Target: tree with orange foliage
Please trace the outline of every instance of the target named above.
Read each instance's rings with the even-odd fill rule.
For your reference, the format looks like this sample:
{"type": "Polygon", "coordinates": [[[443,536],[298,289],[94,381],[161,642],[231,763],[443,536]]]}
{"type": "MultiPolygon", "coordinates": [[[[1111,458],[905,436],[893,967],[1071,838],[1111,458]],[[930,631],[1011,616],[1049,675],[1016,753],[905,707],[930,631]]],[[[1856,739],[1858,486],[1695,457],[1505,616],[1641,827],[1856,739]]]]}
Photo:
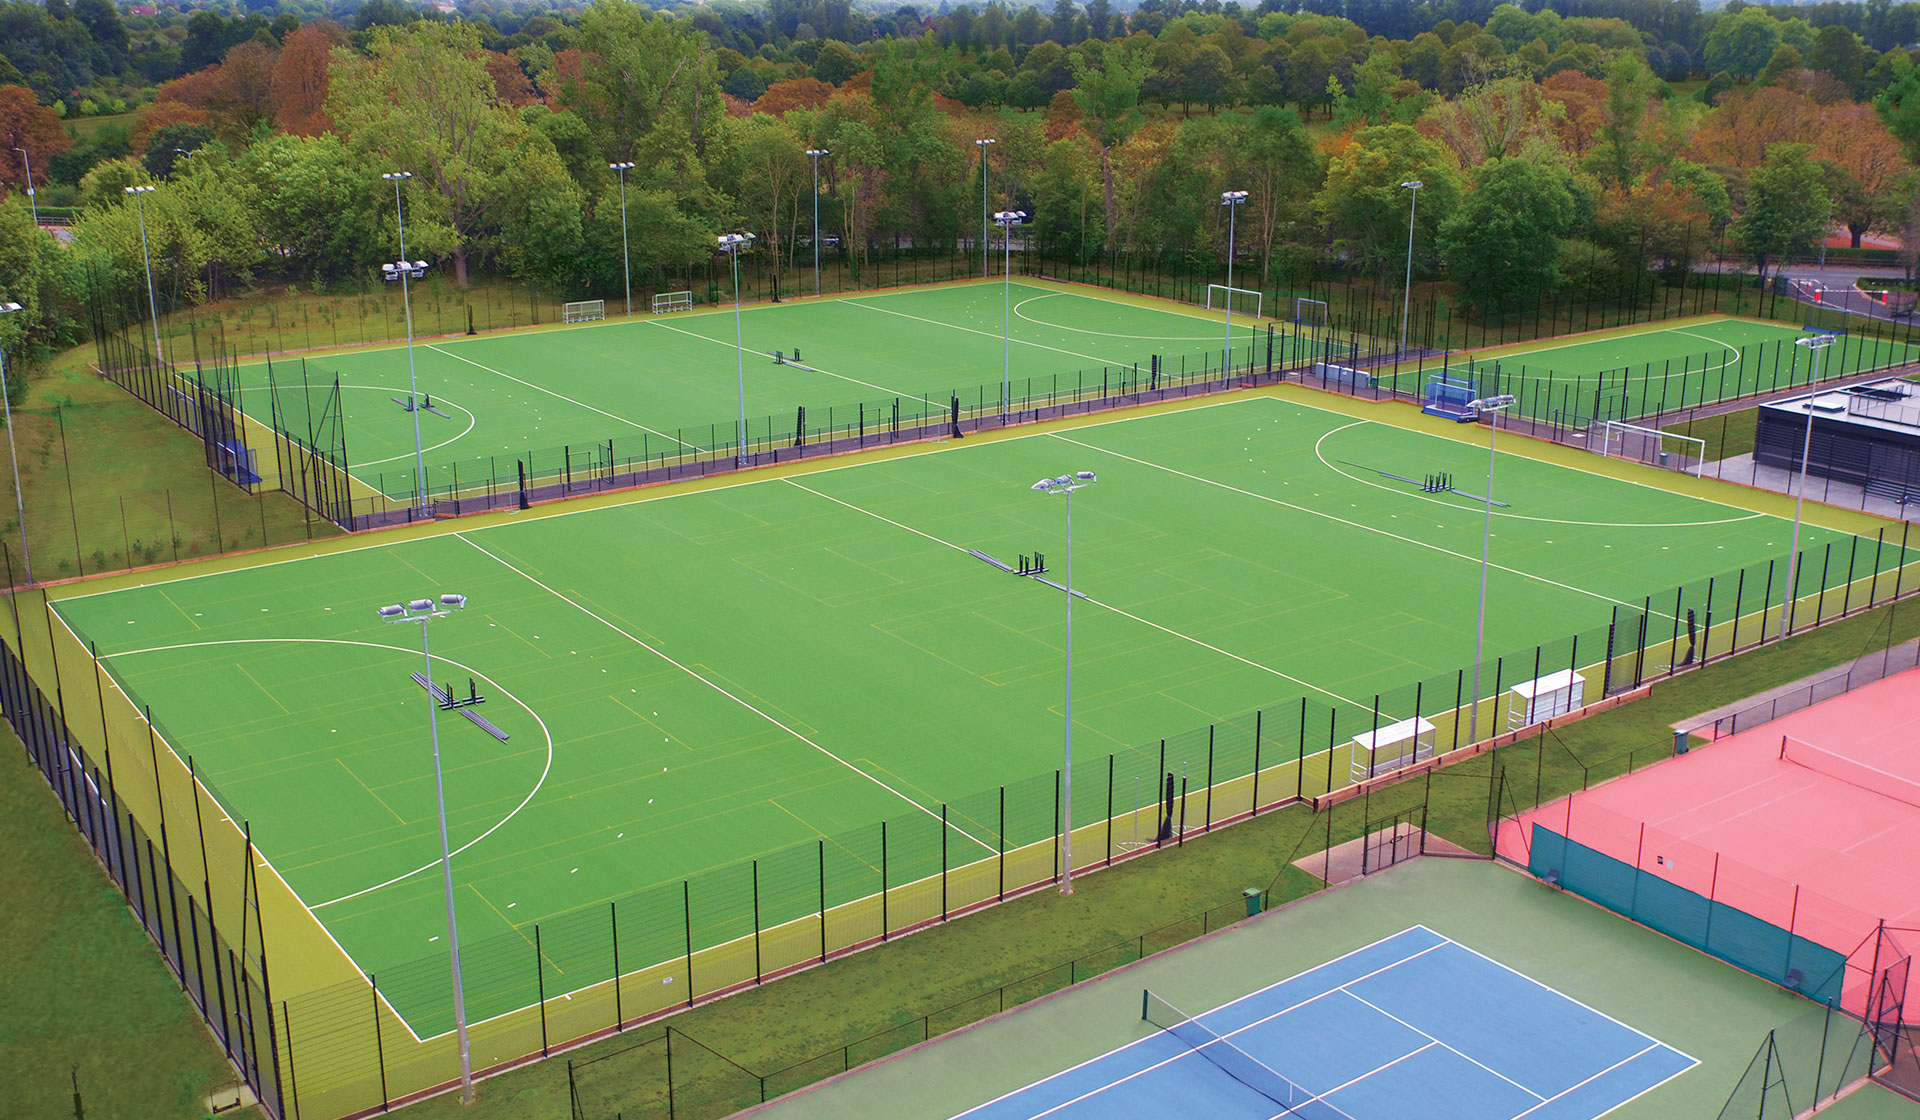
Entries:
{"type": "Polygon", "coordinates": [[[1860,247],[1864,233],[1894,228],[1903,220],[1913,194],[1913,172],[1904,157],[1899,141],[1885,128],[1872,106],[1852,103],[1826,106],[1820,116],[1815,152],[1827,169],[1827,187],[1834,203],[1834,218],[1848,227],[1853,248],[1860,247]]]}
{"type": "Polygon", "coordinates": [[[773,84],[753,103],[755,113],[782,116],[793,109],[813,109],[825,104],[836,91],[831,84],[811,77],[779,81],[773,84]]]}
{"type": "Polygon", "coordinates": [[[1594,144],[1606,122],[1605,105],[1609,90],[1607,83],[1573,70],[1567,70],[1553,74],[1541,83],[1543,100],[1561,106],[1561,112],[1548,117],[1549,126],[1569,153],[1578,158],[1587,154],[1594,144]]]}
{"type": "Polygon", "coordinates": [[[238,140],[246,138],[262,125],[272,125],[276,113],[271,83],[277,67],[277,51],[257,41],[249,40],[234,47],[219,66],[212,68],[218,77],[208,107],[217,131],[226,137],[238,140]]]}
{"type": "Polygon", "coordinates": [[[518,60],[510,55],[490,51],[485,60],[487,71],[493,80],[496,95],[502,103],[517,109],[528,105],[539,104],[544,101],[518,60]]]}
{"type": "MultiPolygon", "coordinates": [[[[0,145],[23,148],[34,158],[42,161],[43,175],[47,160],[69,148],[71,142],[58,119],[52,111],[40,105],[31,90],[20,86],[0,86],[0,145]]],[[[24,188],[26,184],[26,165],[10,150],[0,154],[8,157],[0,160],[0,182],[11,188],[24,188]]]]}
{"type": "Polygon", "coordinates": [[[329,20],[321,20],[301,26],[286,37],[271,78],[271,93],[279,126],[291,135],[318,136],[333,129],[334,123],[325,111],[331,50],[347,41],[347,32],[341,25],[329,20]]]}
{"type": "Polygon", "coordinates": [[[178,100],[167,99],[155,101],[139,111],[139,120],[129,140],[135,150],[145,151],[155,133],[162,128],[174,124],[210,126],[210,115],[204,108],[194,107],[178,100]]]}
{"type": "Polygon", "coordinates": [[[1768,147],[1780,143],[1812,143],[1817,139],[1819,108],[1798,93],[1776,87],[1744,87],[1726,93],[1692,137],[1690,150],[1699,161],[1726,170],[1749,170],[1763,165],[1768,147]]]}

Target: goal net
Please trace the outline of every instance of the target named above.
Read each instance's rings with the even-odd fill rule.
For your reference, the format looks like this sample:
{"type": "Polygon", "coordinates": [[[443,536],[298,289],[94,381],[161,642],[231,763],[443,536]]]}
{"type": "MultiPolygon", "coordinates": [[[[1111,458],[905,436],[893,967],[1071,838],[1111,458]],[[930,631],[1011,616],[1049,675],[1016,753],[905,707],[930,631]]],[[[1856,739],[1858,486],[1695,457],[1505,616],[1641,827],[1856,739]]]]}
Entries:
{"type": "Polygon", "coordinates": [[[563,323],[575,323],[606,319],[605,299],[594,300],[570,302],[564,304],[562,319],[563,323]]]}
{"type": "Polygon", "coordinates": [[[1257,318],[1261,317],[1263,309],[1263,294],[1258,291],[1236,288],[1218,284],[1208,284],[1206,309],[1227,311],[1235,314],[1257,318]]]}
{"type": "Polygon", "coordinates": [[[690,290],[657,294],[652,299],[652,311],[656,314],[687,310],[693,307],[693,294],[690,290]]]}
{"type": "Polygon", "coordinates": [[[1617,457],[1701,476],[1707,448],[1703,439],[1610,419],[1604,423],[1597,445],[1589,444],[1603,457],[1617,457]]]}

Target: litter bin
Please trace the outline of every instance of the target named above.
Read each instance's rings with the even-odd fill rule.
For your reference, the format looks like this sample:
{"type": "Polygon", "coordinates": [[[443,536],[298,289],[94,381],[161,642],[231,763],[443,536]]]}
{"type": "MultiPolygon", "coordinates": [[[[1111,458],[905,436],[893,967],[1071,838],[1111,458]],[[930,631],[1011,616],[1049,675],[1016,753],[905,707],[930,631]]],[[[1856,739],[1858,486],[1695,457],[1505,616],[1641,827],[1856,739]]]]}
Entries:
{"type": "Polygon", "coordinates": [[[1242,891],[1245,899],[1247,916],[1251,917],[1260,914],[1262,910],[1262,891],[1256,888],[1248,888],[1242,891]]]}

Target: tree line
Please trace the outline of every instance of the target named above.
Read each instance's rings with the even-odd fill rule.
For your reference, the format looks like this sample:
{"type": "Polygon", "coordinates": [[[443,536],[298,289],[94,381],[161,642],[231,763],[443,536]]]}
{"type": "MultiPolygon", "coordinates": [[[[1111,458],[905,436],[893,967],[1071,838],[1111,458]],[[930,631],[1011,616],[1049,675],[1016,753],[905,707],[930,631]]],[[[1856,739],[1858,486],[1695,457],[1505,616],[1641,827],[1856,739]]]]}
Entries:
{"type": "MultiPolygon", "coordinates": [[[[413,172],[402,189],[409,253],[441,263],[456,284],[495,274],[577,298],[621,293],[623,219],[636,284],[705,266],[720,232],[749,229],[775,271],[810,264],[817,150],[821,231],[857,276],[874,254],[953,245],[978,236],[981,199],[1033,214],[1021,242],[1074,262],[1122,253],[1176,267],[1225,259],[1223,190],[1249,190],[1235,249],[1262,286],[1315,267],[1391,273],[1403,265],[1410,216],[1417,272],[1447,278],[1477,314],[1506,315],[1550,289],[1619,292],[1732,251],[1761,268],[1812,246],[1835,223],[1860,236],[1912,224],[1920,130],[1920,71],[1906,49],[1879,51],[1846,24],[1751,7],[1700,18],[1699,53],[1724,72],[1676,87],[1667,49],[1617,15],[1559,15],[1498,4],[1482,24],[1442,22],[1405,40],[1372,36],[1348,17],[1308,12],[1138,9],[1125,16],[1060,0],[1036,43],[1021,31],[969,29],[963,7],[860,44],[790,35],[824,26],[856,33],[875,17],[830,0],[779,0],[755,11],[781,48],[740,52],[720,4],[677,16],[626,0],[598,0],[562,21],[527,17],[508,48],[492,23],[420,18],[351,26],[318,19],[231,45],[216,62],[161,86],[118,155],[95,159],[67,189],[80,214],[65,249],[31,227],[21,166],[0,172],[12,195],[0,208],[0,288],[30,311],[0,320],[0,340],[60,345],[76,337],[82,275],[138,288],[149,253],[160,284],[191,302],[289,282],[316,291],[365,290],[397,251],[392,170],[413,172]],[[158,186],[132,204],[126,187],[158,186]]],[[[0,86],[0,127],[56,180],[74,140],[27,86],[0,86]]]]}

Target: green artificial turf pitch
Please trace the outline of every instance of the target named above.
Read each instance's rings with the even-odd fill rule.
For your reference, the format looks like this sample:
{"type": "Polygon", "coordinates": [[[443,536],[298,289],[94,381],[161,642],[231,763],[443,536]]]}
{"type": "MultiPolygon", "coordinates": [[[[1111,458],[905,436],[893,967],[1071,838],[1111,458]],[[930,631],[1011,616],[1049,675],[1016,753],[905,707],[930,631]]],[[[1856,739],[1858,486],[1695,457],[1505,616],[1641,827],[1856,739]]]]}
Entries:
{"type": "MultiPolygon", "coordinates": [[[[418,628],[382,625],[378,605],[453,590],[470,596],[466,611],[431,625],[436,679],[487,693],[484,715],[512,734],[502,745],[455,715],[439,719],[463,939],[480,942],[587,905],[697,875],[903,813],[912,814],[1052,770],[1060,754],[1064,604],[1060,591],[994,568],[965,549],[1009,559],[1039,551],[1064,575],[1063,500],[1030,491],[1033,479],[1091,469],[1100,481],[1073,498],[1075,760],[1156,748],[1157,740],[1260,705],[1345,700],[1364,727],[1371,696],[1471,662],[1484,507],[1382,477],[1446,471],[1467,492],[1485,483],[1485,447],[1259,396],[647,500],[58,600],[56,609],[252,829],[253,840],[365,972],[431,954],[443,927],[424,694],[406,677],[421,666],[418,628]]],[[[1607,624],[1611,608],[1784,553],[1790,525],[1769,516],[1528,458],[1500,457],[1487,617],[1488,657],[1607,624]]],[[[950,836],[955,866],[989,853],[958,820],[950,836]]],[[[1104,790],[1076,786],[1076,821],[1100,819],[1104,790]]],[[[434,1026],[445,1010],[396,1000],[403,1015],[434,1026]]],[[[1802,539],[1809,550],[1846,537],[1811,526],[1802,539]]],[[[1169,768],[1202,772],[1204,759],[1168,757],[1169,768]]],[[[893,883],[927,871],[895,864],[893,883]]],[[[507,1010],[476,999],[475,1018],[507,1010]]]]}
{"type": "MultiPolygon", "coordinates": [[[[1471,373],[1482,396],[1509,392],[1519,397],[1517,412],[1534,419],[1579,425],[1608,420],[1626,420],[1808,384],[1814,372],[1811,351],[1793,343],[1808,333],[1787,325],[1728,318],[1610,333],[1600,338],[1555,340],[1475,356],[1448,369],[1456,375],[1471,373]]],[[[1920,346],[1861,335],[1843,335],[1826,349],[1819,360],[1818,378],[1821,382],[1920,361],[1920,346]]],[[[1382,385],[1392,381],[1402,393],[1423,393],[1427,379],[1442,371],[1430,361],[1418,372],[1401,366],[1391,379],[1383,373],[1382,385]]]]}
{"type": "MultiPolygon", "coordinates": [[[[1010,368],[1013,407],[1150,378],[1154,354],[1169,378],[1219,367],[1226,336],[1225,320],[1202,310],[1114,300],[1028,284],[993,281],[823,300],[751,306],[738,315],[744,365],[738,361],[733,311],[654,316],[547,331],[416,343],[412,351],[419,387],[437,411],[419,414],[431,490],[514,474],[514,460],[532,458],[531,469],[554,468],[569,446],[577,463],[611,440],[614,459],[645,462],[735,444],[742,378],[750,439],[793,433],[797,408],[806,407],[808,427],[890,423],[897,398],[904,418],[945,416],[955,395],[968,411],[999,405],[1004,367],[1010,368]],[[801,355],[800,364],[774,364],[772,352],[801,355]]],[[[323,430],[334,373],[339,375],[348,457],[355,478],[392,497],[414,493],[414,418],[399,402],[408,397],[408,351],[404,347],[273,363],[280,415],[268,403],[266,364],[242,368],[242,404],[250,415],[306,438],[310,415],[323,430]]],[[[1235,363],[1265,362],[1266,324],[1235,316],[1235,363]]],[[[1285,359],[1289,338],[1276,330],[1275,362],[1285,359]]]]}

